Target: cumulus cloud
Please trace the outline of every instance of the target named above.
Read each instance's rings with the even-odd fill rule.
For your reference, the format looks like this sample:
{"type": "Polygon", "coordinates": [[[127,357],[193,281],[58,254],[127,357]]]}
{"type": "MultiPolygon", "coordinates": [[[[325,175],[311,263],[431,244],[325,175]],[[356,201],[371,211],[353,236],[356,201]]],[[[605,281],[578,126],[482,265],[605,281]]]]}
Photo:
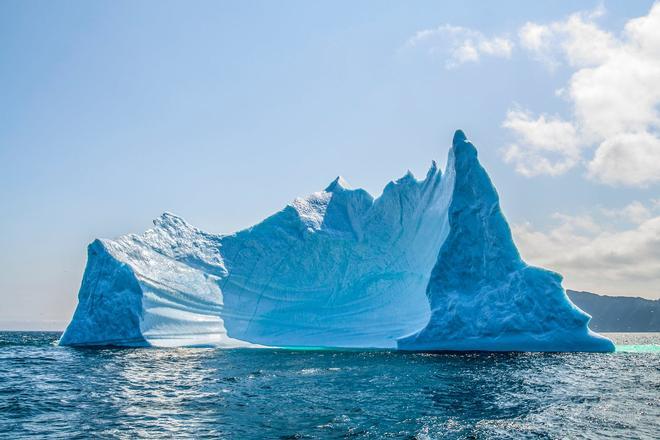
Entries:
{"type": "Polygon", "coordinates": [[[638,186],[642,187],[660,180],[660,140],[657,134],[643,131],[635,133],[622,133],[604,140],[597,149],[593,158],[588,165],[589,175],[596,179],[612,184],[621,184],[629,186],[638,186]]]}
{"type": "Polygon", "coordinates": [[[580,159],[580,152],[581,146],[576,133],[576,129],[572,123],[563,120],[557,116],[542,115],[535,119],[529,112],[519,110],[510,110],[502,126],[511,130],[516,134],[519,143],[510,145],[504,152],[505,162],[514,163],[517,171],[526,176],[532,176],[542,174],[556,175],[561,174],[574,166],[580,159]]]}
{"type": "Polygon", "coordinates": [[[552,34],[550,27],[531,22],[529,22],[523,25],[519,31],[519,35],[521,46],[526,49],[540,52],[545,51],[548,49],[552,34]]]}
{"type": "Polygon", "coordinates": [[[607,210],[576,216],[554,214],[555,225],[549,231],[540,231],[529,223],[512,225],[514,238],[523,256],[528,263],[551,269],[565,275],[564,287],[614,295],[642,296],[660,299],[660,212],[652,202],[650,208],[639,202],[635,202],[618,210],[607,210]],[[622,229],[606,221],[607,217],[627,220],[630,226],[622,229]]]}
{"type": "Polygon", "coordinates": [[[487,37],[479,31],[464,27],[445,24],[433,29],[428,29],[419,31],[407,41],[406,46],[410,48],[419,47],[426,48],[430,54],[441,54],[446,57],[445,67],[451,69],[468,62],[478,62],[482,56],[488,56],[510,58],[514,44],[507,38],[502,36],[487,37]]]}
{"type": "Polygon", "coordinates": [[[528,22],[520,28],[518,35],[521,47],[533,53],[536,59],[542,62],[552,69],[556,68],[559,63],[556,59],[556,50],[552,49],[553,32],[549,26],[537,24],[538,23],[528,22]]]}
{"type": "MultiPolygon", "coordinates": [[[[611,218],[620,219],[636,224],[640,224],[651,218],[652,218],[652,210],[639,201],[634,201],[621,209],[602,209],[603,214],[611,218]]],[[[657,206],[655,200],[651,200],[653,210],[657,206]]]]}
{"type": "Polygon", "coordinates": [[[660,21],[660,3],[655,3],[646,16],[629,20],[619,37],[603,29],[594,21],[604,13],[602,7],[591,13],[575,13],[563,21],[544,24],[529,22],[522,26],[518,34],[520,46],[534,58],[553,68],[563,62],[574,70],[561,95],[572,104],[572,114],[569,120],[561,121],[558,117],[538,116],[523,110],[510,111],[503,124],[519,140],[504,151],[504,158],[525,175],[546,174],[557,175],[583,162],[587,165],[587,175],[594,180],[613,185],[646,186],[660,181],[660,21]],[[567,126],[576,131],[570,149],[563,144],[554,150],[548,148],[541,135],[548,132],[568,132],[567,126]],[[586,152],[592,152],[593,156],[582,159],[586,152]]]}

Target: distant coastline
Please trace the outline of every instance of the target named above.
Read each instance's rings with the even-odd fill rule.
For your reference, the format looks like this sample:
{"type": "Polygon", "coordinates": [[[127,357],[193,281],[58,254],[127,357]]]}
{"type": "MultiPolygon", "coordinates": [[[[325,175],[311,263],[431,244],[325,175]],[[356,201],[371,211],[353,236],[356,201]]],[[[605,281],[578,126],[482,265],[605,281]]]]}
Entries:
{"type": "Polygon", "coordinates": [[[589,326],[593,331],[600,332],[660,332],[660,300],[651,300],[638,297],[609,296],[595,294],[590,292],[567,290],[567,294],[573,303],[592,316],[589,326]]]}

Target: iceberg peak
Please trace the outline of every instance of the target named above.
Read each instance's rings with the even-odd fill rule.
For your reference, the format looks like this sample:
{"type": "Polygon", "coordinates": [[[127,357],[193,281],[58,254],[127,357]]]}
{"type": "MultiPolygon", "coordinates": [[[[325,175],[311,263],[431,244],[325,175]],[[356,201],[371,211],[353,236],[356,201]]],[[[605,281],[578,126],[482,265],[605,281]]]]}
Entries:
{"type": "Polygon", "coordinates": [[[350,184],[341,176],[337,176],[325,189],[325,192],[333,192],[346,190],[351,188],[350,184]]]}
{"type": "Polygon", "coordinates": [[[188,223],[181,217],[167,211],[162,213],[159,217],[153,220],[153,224],[157,227],[162,227],[166,228],[171,227],[177,227],[186,226],[190,227],[188,223]]]}
{"type": "Polygon", "coordinates": [[[399,182],[416,181],[416,179],[414,175],[410,169],[408,169],[404,175],[399,179],[396,181],[399,182]]]}
{"type": "Polygon", "coordinates": [[[459,129],[457,130],[456,130],[454,134],[452,143],[454,146],[460,143],[468,141],[467,140],[467,138],[463,130],[459,129]]]}
{"type": "MultiPolygon", "coordinates": [[[[452,148],[449,154],[453,153],[455,159],[457,162],[455,168],[476,166],[481,167],[478,160],[478,152],[476,148],[466,137],[462,130],[457,130],[454,136],[452,148]]],[[[490,187],[491,185],[486,185],[490,187]]]]}
{"type": "Polygon", "coordinates": [[[427,184],[431,182],[432,178],[437,177],[438,179],[441,177],[441,173],[435,160],[431,160],[431,165],[427,172],[425,179],[425,180],[427,184]]]}
{"type": "Polygon", "coordinates": [[[453,351],[614,351],[614,346],[611,341],[590,331],[588,327],[590,317],[571,303],[561,285],[561,276],[548,270],[529,266],[522,260],[513,240],[510,228],[500,208],[498,194],[487,173],[479,162],[475,147],[459,129],[455,134],[446,172],[453,181],[449,190],[451,201],[447,209],[448,233],[442,244],[426,290],[433,314],[426,326],[418,332],[398,340],[398,348],[408,350],[453,351]]]}

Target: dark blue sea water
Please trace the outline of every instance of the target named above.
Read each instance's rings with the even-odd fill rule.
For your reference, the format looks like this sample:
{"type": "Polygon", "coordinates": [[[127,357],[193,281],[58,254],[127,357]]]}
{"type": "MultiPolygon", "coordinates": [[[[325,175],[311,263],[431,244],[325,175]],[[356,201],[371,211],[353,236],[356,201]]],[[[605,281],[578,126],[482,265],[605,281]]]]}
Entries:
{"type": "Polygon", "coordinates": [[[0,438],[238,438],[242,439],[353,438],[451,439],[512,438],[660,438],[660,334],[611,334],[621,351],[611,354],[411,354],[377,351],[360,352],[259,350],[165,349],[74,349],[55,346],[59,333],[31,332],[0,332],[0,438]]]}

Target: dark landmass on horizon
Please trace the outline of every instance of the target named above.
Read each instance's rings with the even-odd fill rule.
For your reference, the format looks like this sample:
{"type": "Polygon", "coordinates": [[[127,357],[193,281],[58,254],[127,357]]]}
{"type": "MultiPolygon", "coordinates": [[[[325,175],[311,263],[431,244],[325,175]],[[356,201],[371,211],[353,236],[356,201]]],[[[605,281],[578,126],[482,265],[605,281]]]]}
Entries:
{"type": "Polygon", "coordinates": [[[573,303],[592,316],[589,326],[593,331],[600,332],[660,332],[660,300],[651,300],[638,297],[608,296],[585,292],[567,290],[567,294],[573,303]]]}

